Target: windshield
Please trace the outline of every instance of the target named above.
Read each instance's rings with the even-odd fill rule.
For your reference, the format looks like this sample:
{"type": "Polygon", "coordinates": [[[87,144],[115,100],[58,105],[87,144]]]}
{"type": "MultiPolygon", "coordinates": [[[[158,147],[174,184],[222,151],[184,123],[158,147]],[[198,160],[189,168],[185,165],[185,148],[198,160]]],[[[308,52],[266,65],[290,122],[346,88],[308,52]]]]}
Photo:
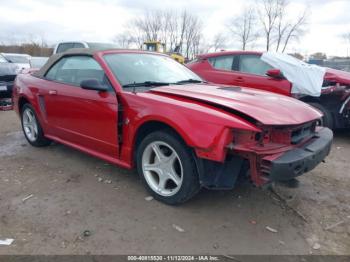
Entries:
{"type": "Polygon", "coordinates": [[[169,57],[161,55],[134,53],[128,54],[108,54],[104,56],[107,63],[111,69],[114,75],[118,80],[122,86],[124,86],[136,83],[154,82],[165,83],[175,83],[188,80],[202,81],[199,76],[198,76],[187,68],[169,57]]]}
{"type": "Polygon", "coordinates": [[[29,61],[28,57],[24,56],[10,55],[5,55],[6,58],[13,63],[29,63],[29,61]]]}

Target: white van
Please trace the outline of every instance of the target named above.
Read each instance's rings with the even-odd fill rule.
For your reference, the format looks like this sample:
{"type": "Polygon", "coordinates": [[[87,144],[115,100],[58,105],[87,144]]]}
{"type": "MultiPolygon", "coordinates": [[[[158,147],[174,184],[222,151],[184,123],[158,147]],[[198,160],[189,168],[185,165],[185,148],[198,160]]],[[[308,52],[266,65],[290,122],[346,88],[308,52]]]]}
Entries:
{"type": "Polygon", "coordinates": [[[74,48],[89,48],[97,50],[114,49],[118,48],[119,47],[115,44],[111,43],[88,42],[82,41],[71,41],[69,42],[61,42],[56,45],[54,49],[53,54],[61,53],[69,49],[74,48]]]}

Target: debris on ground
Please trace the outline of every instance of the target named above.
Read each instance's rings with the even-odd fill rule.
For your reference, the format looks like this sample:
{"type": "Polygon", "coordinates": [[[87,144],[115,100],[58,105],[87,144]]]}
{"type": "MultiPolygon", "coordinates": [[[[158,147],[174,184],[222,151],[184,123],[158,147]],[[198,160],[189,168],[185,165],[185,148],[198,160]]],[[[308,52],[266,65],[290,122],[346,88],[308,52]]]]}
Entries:
{"type": "Polygon", "coordinates": [[[321,247],[319,243],[316,243],[311,247],[315,250],[317,250],[321,248],[321,247]]]}
{"type": "Polygon", "coordinates": [[[35,195],[31,194],[26,197],[22,199],[22,201],[23,203],[28,200],[34,196],[35,195]]]}
{"type": "Polygon", "coordinates": [[[144,198],[146,199],[144,200],[148,201],[152,201],[154,198],[152,196],[148,196],[144,198]]]}
{"type": "Polygon", "coordinates": [[[14,240],[15,239],[7,238],[3,240],[0,239],[0,246],[3,245],[8,246],[12,244],[14,240]]]}
{"type": "Polygon", "coordinates": [[[251,220],[250,223],[254,225],[258,224],[257,223],[255,220],[251,220]]]}
{"type": "Polygon", "coordinates": [[[98,182],[102,182],[103,180],[103,178],[99,177],[98,178],[98,182]]]}
{"type": "Polygon", "coordinates": [[[285,242],[281,240],[279,240],[279,244],[281,245],[285,245],[285,242]]]}
{"type": "Polygon", "coordinates": [[[219,246],[216,242],[214,245],[213,243],[213,248],[216,249],[220,248],[219,247],[219,246]]]}
{"type": "Polygon", "coordinates": [[[269,231],[273,233],[278,233],[278,230],[273,228],[269,226],[264,227],[269,231]]]}
{"type": "Polygon", "coordinates": [[[111,180],[105,180],[104,183],[109,184],[113,183],[112,182],[111,180]]]}
{"type": "Polygon", "coordinates": [[[174,229],[175,228],[177,231],[181,232],[185,232],[185,230],[179,226],[175,224],[172,225],[174,229]]]}
{"type": "Polygon", "coordinates": [[[292,211],[297,215],[306,223],[308,223],[308,221],[304,214],[303,214],[289,203],[291,201],[289,201],[281,194],[276,189],[276,187],[272,187],[271,189],[270,187],[270,192],[278,198],[280,202],[284,204],[286,206],[281,205],[282,210],[283,209],[287,208],[286,207],[292,211]]]}
{"type": "Polygon", "coordinates": [[[65,241],[62,241],[61,244],[61,248],[65,248],[64,249],[66,248],[66,244],[65,241]]]}
{"type": "Polygon", "coordinates": [[[343,220],[341,221],[340,221],[331,225],[327,226],[325,229],[326,231],[327,229],[327,231],[332,229],[336,227],[345,223],[345,221],[343,220]]]}
{"type": "Polygon", "coordinates": [[[87,237],[91,236],[91,231],[89,230],[85,230],[83,233],[84,238],[85,237],[87,237]]]}

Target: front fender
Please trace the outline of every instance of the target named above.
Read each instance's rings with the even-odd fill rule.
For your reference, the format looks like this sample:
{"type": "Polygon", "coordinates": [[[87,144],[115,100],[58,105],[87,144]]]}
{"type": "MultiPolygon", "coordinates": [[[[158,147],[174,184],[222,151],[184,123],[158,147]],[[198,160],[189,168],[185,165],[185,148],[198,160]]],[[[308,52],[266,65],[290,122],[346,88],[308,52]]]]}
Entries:
{"type": "Polygon", "coordinates": [[[150,98],[151,95],[143,96],[141,95],[129,94],[125,99],[128,108],[126,111],[128,116],[127,117],[130,121],[128,131],[129,144],[134,146],[137,132],[141,126],[148,122],[153,121],[164,123],[172,128],[182,137],[186,144],[194,149],[198,157],[208,159],[215,161],[223,162],[226,155],[226,146],[232,141],[233,137],[232,129],[240,129],[249,130],[253,132],[259,132],[260,130],[250,123],[243,119],[213,107],[193,102],[180,101],[167,97],[162,97],[155,95],[150,98]]]}

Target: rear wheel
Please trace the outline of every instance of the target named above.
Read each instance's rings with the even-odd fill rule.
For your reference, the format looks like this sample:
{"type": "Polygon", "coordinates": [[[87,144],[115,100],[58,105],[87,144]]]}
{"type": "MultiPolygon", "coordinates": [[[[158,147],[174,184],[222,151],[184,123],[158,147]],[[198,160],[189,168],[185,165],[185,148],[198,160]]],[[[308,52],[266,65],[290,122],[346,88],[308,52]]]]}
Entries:
{"type": "Polygon", "coordinates": [[[172,132],[161,131],[157,131],[145,137],[138,147],[137,152],[137,166],[138,172],[143,182],[148,190],[154,198],[168,204],[177,204],[182,203],[188,200],[198,192],[200,188],[198,175],[194,158],[190,150],[178,136],[172,132]]]}
{"type": "Polygon", "coordinates": [[[320,122],[320,125],[323,126],[327,127],[331,129],[335,128],[334,127],[334,120],[332,114],[327,108],[320,104],[315,102],[309,102],[308,104],[317,109],[323,113],[323,116],[320,122]]]}
{"type": "Polygon", "coordinates": [[[43,131],[39,122],[36,115],[34,108],[29,104],[25,104],[22,108],[21,114],[21,118],[22,128],[25,136],[28,142],[33,146],[40,147],[49,145],[52,141],[44,137],[43,131]]]}

